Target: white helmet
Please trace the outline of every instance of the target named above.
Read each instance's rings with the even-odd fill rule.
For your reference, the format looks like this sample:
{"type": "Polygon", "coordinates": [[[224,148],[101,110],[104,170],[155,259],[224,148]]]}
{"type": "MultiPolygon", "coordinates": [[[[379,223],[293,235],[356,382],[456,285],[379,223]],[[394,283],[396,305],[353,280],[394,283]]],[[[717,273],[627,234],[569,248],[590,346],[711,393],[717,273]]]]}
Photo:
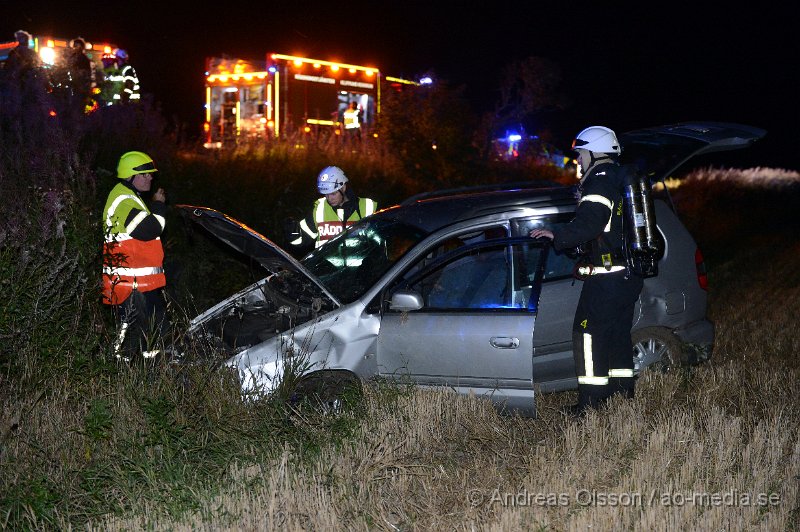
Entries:
{"type": "Polygon", "coordinates": [[[622,151],[614,131],[606,127],[600,126],[590,126],[579,133],[573,142],[572,149],[584,149],[594,153],[614,153],[620,155],[622,151]]]}
{"type": "Polygon", "coordinates": [[[324,195],[331,194],[341,189],[348,181],[348,179],[344,173],[339,167],[333,166],[328,166],[321,171],[317,179],[317,186],[320,193],[324,195]]]}

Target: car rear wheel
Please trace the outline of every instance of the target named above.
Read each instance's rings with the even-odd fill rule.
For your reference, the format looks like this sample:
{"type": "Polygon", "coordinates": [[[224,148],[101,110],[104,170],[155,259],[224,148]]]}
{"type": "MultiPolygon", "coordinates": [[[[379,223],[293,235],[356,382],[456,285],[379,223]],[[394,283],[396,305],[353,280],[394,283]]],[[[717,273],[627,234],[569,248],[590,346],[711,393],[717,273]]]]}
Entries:
{"type": "Polygon", "coordinates": [[[636,330],[632,334],[634,373],[638,375],[644,368],[649,368],[664,371],[679,367],[684,363],[683,347],[681,341],[667,329],[654,327],[636,330]]]}

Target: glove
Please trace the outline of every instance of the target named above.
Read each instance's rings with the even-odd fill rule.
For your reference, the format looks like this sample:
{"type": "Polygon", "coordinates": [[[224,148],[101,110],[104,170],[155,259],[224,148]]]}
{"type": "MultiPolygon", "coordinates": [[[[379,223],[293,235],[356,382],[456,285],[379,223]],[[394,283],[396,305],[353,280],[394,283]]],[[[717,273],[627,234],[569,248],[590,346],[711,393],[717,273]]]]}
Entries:
{"type": "Polygon", "coordinates": [[[285,220],[284,225],[284,232],[287,243],[291,243],[301,237],[300,223],[295,219],[290,217],[285,220]]]}

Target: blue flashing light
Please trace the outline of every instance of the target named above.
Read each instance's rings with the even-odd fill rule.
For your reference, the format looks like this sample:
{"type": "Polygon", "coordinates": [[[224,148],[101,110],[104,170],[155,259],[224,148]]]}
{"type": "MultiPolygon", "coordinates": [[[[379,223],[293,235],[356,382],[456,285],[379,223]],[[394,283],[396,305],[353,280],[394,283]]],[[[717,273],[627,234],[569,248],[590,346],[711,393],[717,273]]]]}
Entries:
{"type": "Polygon", "coordinates": [[[277,72],[277,67],[273,65],[268,68],[268,71],[273,74],[277,72]]]}
{"type": "Polygon", "coordinates": [[[521,140],[522,138],[523,137],[519,134],[509,134],[508,137],[508,141],[511,142],[517,142],[521,140]]]}
{"type": "Polygon", "coordinates": [[[420,79],[419,82],[421,85],[425,85],[432,84],[433,82],[432,78],[428,77],[424,77],[420,79]]]}

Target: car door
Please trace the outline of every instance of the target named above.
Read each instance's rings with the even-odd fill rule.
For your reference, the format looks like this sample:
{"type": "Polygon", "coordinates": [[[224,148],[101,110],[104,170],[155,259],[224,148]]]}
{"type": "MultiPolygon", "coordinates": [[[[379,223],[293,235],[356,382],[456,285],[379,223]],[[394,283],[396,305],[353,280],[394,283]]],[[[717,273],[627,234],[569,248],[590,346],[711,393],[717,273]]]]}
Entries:
{"type": "Polygon", "coordinates": [[[450,386],[463,393],[487,394],[510,403],[533,401],[533,338],[543,272],[547,254],[547,247],[528,238],[506,238],[465,246],[449,253],[420,271],[395,289],[418,295],[423,307],[410,311],[397,311],[387,304],[383,313],[378,340],[377,358],[380,375],[390,379],[405,380],[421,385],[450,386]]]}
{"type": "MultiPolygon", "coordinates": [[[[533,366],[534,383],[540,391],[548,392],[575,388],[577,384],[575,374],[572,339],[572,323],[583,283],[573,277],[577,259],[575,255],[551,249],[547,256],[537,314],[537,327],[533,345],[534,349],[533,366]]],[[[572,213],[544,216],[543,217],[515,219],[511,221],[512,235],[528,235],[533,228],[545,228],[550,229],[566,223],[574,217],[572,213]]]]}

